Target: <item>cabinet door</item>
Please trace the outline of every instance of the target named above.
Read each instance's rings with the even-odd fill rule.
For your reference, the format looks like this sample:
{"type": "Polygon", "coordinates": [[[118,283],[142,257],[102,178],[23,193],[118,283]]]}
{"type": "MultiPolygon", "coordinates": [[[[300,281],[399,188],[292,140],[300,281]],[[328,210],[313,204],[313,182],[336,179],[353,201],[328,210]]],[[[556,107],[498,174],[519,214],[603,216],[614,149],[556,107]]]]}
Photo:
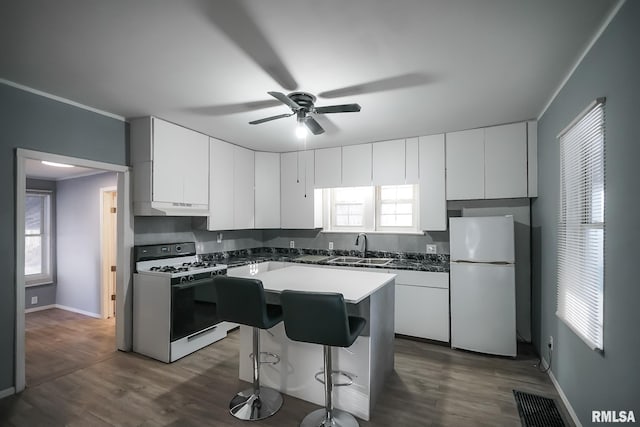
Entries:
{"type": "Polygon", "coordinates": [[[255,152],[255,182],[254,186],[255,190],[255,228],[261,229],[268,228],[280,228],[280,153],[255,152]]]}
{"type": "Polygon", "coordinates": [[[184,182],[183,187],[183,199],[185,203],[204,206],[208,205],[209,195],[209,137],[194,131],[189,131],[185,134],[185,138],[182,142],[182,148],[185,153],[187,158],[185,167],[182,169],[184,182]]]}
{"type": "Polygon", "coordinates": [[[290,229],[310,229],[315,228],[315,215],[313,179],[314,173],[314,154],[312,150],[305,152],[293,152],[281,154],[281,228],[290,229]]]}
{"type": "Polygon", "coordinates": [[[250,229],[254,228],[254,175],[255,171],[254,158],[254,152],[251,150],[234,145],[234,158],[233,189],[234,193],[233,204],[233,229],[250,229]]]}
{"type": "Polygon", "coordinates": [[[420,228],[423,230],[429,230],[446,231],[447,227],[447,213],[445,187],[445,141],[444,134],[437,135],[425,136],[419,138],[419,172],[420,176],[419,185],[420,196],[419,200],[420,206],[420,228]]]}
{"type": "Polygon", "coordinates": [[[207,226],[208,230],[229,230],[234,228],[234,182],[234,146],[225,142],[210,137],[210,201],[209,207],[210,213],[207,226]]]}
{"type": "Polygon", "coordinates": [[[334,147],[336,148],[319,149],[315,151],[315,173],[314,186],[317,188],[332,188],[341,186],[342,182],[341,176],[342,168],[342,153],[341,147],[334,147]]]}
{"type": "Polygon", "coordinates": [[[446,133],[446,194],[447,200],[484,199],[484,177],[485,173],[484,154],[484,129],[475,129],[458,132],[446,133]]]}
{"type": "Polygon", "coordinates": [[[525,122],[485,128],[485,199],[505,198],[527,197],[527,132],[525,122]]]}
{"type": "Polygon", "coordinates": [[[395,333],[447,342],[449,342],[449,289],[433,288],[419,286],[396,284],[395,291],[395,333]]]}
{"type": "Polygon", "coordinates": [[[405,184],[419,184],[419,138],[410,138],[406,139],[405,148],[405,184]]]}
{"type": "Polygon", "coordinates": [[[342,147],[342,185],[347,187],[368,186],[372,185],[372,144],[361,144],[342,147]]]}
{"type": "Polygon", "coordinates": [[[400,185],[405,183],[405,140],[393,140],[388,141],[373,143],[373,185],[400,185]]]}
{"type": "Polygon", "coordinates": [[[153,125],[153,201],[175,203],[183,203],[183,174],[185,165],[187,162],[186,151],[181,140],[183,139],[186,129],[176,125],[154,118],[153,125]]]}

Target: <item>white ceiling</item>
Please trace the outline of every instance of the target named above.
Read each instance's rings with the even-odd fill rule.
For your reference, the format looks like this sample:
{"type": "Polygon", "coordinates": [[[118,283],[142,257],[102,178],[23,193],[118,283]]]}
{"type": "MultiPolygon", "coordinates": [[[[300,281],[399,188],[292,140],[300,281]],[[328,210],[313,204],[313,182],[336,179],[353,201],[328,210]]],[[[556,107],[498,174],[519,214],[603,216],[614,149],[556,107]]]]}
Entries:
{"type": "Polygon", "coordinates": [[[25,0],[0,2],[0,78],[128,118],[152,114],[233,143],[260,150],[287,151],[301,147],[294,135],[295,117],[252,126],[249,121],[291,111],[267,95],[267,91],[305,91],[320,95],[316,106],[356,102],[362,106],[362,112],[327,115],[318,119],[327,133],[307,138],[308,147],[336,146],[444,132],[536,118],[584,50],[617,0],[321,0],[220,1],[204,0],[90,0],[25,0]]]}
{"type": "Polygon", "coordinates": [[[106,171],[94,169],[75,166],[72,168],[66,168],[58,167],[42,164],[41,161],[30,159],[25,159],[25,175],[30,178],[44,179],[49,180],[54,180],[54,181],[73,178],[101,173],[106,171]]]}

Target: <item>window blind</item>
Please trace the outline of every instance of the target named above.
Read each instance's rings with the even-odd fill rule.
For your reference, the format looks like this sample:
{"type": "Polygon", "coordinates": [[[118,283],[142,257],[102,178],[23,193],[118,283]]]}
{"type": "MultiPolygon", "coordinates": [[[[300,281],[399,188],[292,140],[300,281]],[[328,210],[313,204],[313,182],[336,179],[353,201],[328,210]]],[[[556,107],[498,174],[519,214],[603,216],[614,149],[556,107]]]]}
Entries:
{"type": "Polygon", "coordinates": [[[605,220],[604,215],[605,193],[605,121],[604,98],[597,100],[580,115],[558,136],[560,145],[560,206],[558,230],[558,258],[557,315],[592,349],[603,349],[603,297],[605,220]]]}

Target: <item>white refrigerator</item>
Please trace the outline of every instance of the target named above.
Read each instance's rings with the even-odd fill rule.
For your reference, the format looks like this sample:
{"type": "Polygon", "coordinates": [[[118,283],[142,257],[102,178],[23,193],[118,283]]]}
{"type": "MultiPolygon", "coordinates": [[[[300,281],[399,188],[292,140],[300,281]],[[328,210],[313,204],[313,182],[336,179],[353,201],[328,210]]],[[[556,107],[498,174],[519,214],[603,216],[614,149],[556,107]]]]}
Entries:
{"type": "Polygon", "coordinates": [[[450,260],[451,322],[451,347],[490,354],[516,357],[517,351],[515,295],[515,276],[514,227],[513,216],[475,217],[450,217],[450,260]]]}

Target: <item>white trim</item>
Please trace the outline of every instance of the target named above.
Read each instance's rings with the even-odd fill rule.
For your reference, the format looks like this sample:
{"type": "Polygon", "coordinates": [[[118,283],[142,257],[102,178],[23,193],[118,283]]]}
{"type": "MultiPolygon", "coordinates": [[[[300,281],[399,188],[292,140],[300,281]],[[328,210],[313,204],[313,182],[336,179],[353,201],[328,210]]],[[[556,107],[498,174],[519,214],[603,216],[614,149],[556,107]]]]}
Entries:
{"type": "Polygon", "coordinates": [[[87,168],[100,169],[105,171],[120,172],[127,172],[130,168],[127,166],[84,159],[71,157],[62,155],[19,148],[17,150],[18,156],[35,160],[46,160],[61,163],[73,164],[76,166],[87,168]]]}
{"type": "Polygon", "coordinates": [[[12,387],[2,390],[0,390],[0,399],[10,396],[15,394],[16,392],[14,387],[12,387]]]}
{"type": "Polygon", "coordinates": [[[89,111],[108,117],[124,122],[126,122],[126,118],[122,116],[82,104],[72,100],[55,95],[36,89],[17,83],[1,78],[0,79],[0,83],[28,92],[66,104],[85,110],[89,111]]]}
{"type": "Polygon", "coordinates": [[[97,313],[93,313],[88,311],[83,310],[72,307],[62,305],[58,304],[55,304],[55,308],[61,309],[67,311],[85,315],[91,317],[100,319],[102,318],[101,314],[97,313]]]}
{"type": "Polygon", "coordinates": [[[16,321],[15,319],[16,328],[14,337],[15,343],[15,356],[14,361],[15,389],[18,393],[24,390],[26,378],[25,365],[25,282],[24,268],[25,242],[24,236],[25,232],[25,209],[26,187],[25,157],[21,155],[19,148],[16,155],[16,204],[15,208],[16,214],[16,265],[15,269],[16,283],[16,321]]]}
{"type": "MultiPolygon", "coordinates": [[[[111,186],[107,187],[101,187],[99,191],[100,216],[99,220],[100,226],[100,283],[101,307],[101,318],[106,319],[109,317],[109,303],[110,299],[108,293],[108,287],[104,279],[104,257],[105,255],[103,250],[104,222],[104,194],[108,192],[117,192],[117,186],[111,186]]],[[[117,262],[117,255],[116,257],[116,264],[117,262]]]]}
{"type": "Polygon", "coordinates": [[[368,230],[342,230],[322,229],[319,233],[332,234],[353,234],[366,233],[367,235],[371,234],[394,235],[415,235],[424,236],[426,232],[422,231],[384,231],[378,230],[374,231],[368,230]]]}
{"type": "Polygon", "coordinates": [[[25,314],[28,313],[36,312],[51,309],[56,308],[56,305],[54,304],[48,304],[50,305],[40,306],[36,307],[27,309],[24,310],[25,314]]]}
{"type": "Polygon", "coordinates": [[[572,76],[578,67],[595,44],[599,39],[613,19],[617,14],[625,2],[627,0],[620,0],[612,9],[594,35],[563,80],[554,92],[540,113],[538,114],[537,119],[539,121],[572,76]]]}
{"type": "MultiPolygon", "coordinates": [[[[15,208],[16,218],[16,249],[15,266],[16,276],[15,349],[14,368],[16,393],[25,389],[25,301],[24,270],[24,207],[26,188],[25,162],[27,158],[37,160],[46,160],[62,163],[73,164],[89,168],[100,169],[117,173],[118,208],[117,219],[118,227],[116,293],[116,348],[125,351],[131,351],[132,345],[132,309],[131,298],[132,286],[131,257],[134,240],[133,227],[133,216],[131,208],[131,175],[129,166],[118,165],[18,148],[16,152],[16,204],[15,208]]],[[[98,314],[78,311],[80,313],[99,318],[98,314]]],[[[58,308],[67,309],[67,307],[57,306],[58,308]]]]}
{"type": "Polygon", "coordinates": [[[568,399],[554,375],[552,371],[549,367],[548,362],[543,358],[541,358],[541,364],[544,370],[548,369],[547,373],[567,410],[574,423],[577,427],[583,427],[575,411],[570,403],[568,399]]]}

